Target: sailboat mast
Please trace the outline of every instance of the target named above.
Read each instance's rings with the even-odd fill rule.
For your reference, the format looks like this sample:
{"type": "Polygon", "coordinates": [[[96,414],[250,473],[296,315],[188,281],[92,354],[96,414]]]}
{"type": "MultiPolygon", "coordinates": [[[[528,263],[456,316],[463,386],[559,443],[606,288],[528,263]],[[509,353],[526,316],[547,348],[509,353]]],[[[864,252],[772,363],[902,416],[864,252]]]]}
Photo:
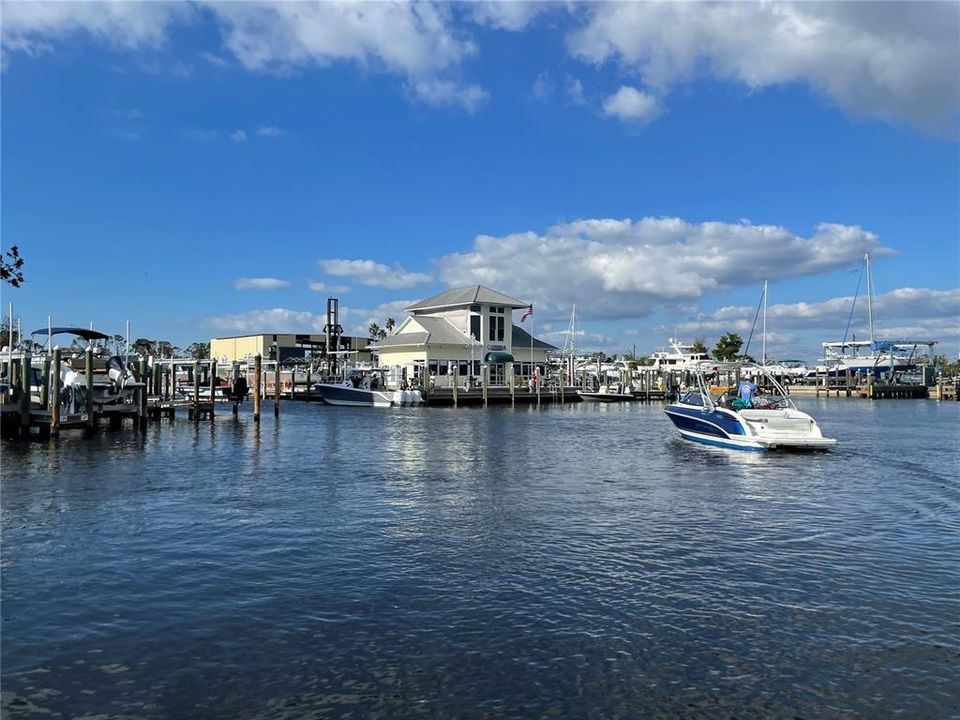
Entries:
{"type": "Polygon", "coordinates": [[[766,279],[764,283],[763,300],[763,308],[762,353],[761,364],[766,366],[766,330],[767,308],[767,296],[768,282],[766,279]]]}
{"type": "Polygon", "coordinates": [[[873,300],[872,277],[870,266],[870,262],[869,253],[865,253],[865,257],[867,281],[867,295],[869,327],[870,339],[872,345],[874,342],[874,328],[873,309],[872,304],[873,300]]]}

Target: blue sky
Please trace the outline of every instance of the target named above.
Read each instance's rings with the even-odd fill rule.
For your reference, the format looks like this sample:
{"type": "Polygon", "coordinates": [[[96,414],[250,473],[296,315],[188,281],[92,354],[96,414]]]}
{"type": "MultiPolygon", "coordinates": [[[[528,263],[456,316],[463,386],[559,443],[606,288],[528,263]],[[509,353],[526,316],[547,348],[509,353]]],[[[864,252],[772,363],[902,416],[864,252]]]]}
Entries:
{"type": "MultiPolygon", "coordinates": [[[[748,335],[764,278],[770,281],[768,344],[772,355],[815,359],[821,341],[842,338],[864,251],[872,253],[879,334],[937,339],[946,355],[960,352],[960,47],[960,6],[954,3],[730,4],[431,4],[173,3],[3,3],[2,246],[18,245],[27,261],[25,287],[2,292],[29,329],[54,323],[88,325],[119,334],[129,319],[133,335],[189,342],[245,332],[321,331],[326,297],[339,296],[346,330],[359,334],[370,322],[402,317],[402,306],[448,287],[482,283],[535,304],[535,332],[560,346],[575,302],[579,347],[617,352],[657,350],[672,334],[714,342],[726,330],[748,335]]],[[[866,306],[860,301],[851,332],[865,337],[866,306]]]]}

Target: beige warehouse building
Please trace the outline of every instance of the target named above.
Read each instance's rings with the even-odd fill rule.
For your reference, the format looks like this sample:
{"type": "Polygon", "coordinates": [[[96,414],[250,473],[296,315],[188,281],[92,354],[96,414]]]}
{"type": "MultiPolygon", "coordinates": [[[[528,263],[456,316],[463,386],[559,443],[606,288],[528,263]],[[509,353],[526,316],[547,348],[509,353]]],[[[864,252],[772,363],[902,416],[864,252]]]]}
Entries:
{"type": "MultiPolygon", "coordinates": [[[[222,363],[251,361],[259,353],[264,360],[275,360],[274,347],[279,351],[279,360],[282,362],[293,359],[315,359],[326,355],[327,338],[325,334],[298,334],[263,333],[250,335],[219,337],[210,339],[210,357],[222,363]]],[[[348,353],[352,362],[369,361],[372,356],[368,348],[371,341],[368,337],[359,337],[339,336],[336,349],[339,353],[348,353]]]]}

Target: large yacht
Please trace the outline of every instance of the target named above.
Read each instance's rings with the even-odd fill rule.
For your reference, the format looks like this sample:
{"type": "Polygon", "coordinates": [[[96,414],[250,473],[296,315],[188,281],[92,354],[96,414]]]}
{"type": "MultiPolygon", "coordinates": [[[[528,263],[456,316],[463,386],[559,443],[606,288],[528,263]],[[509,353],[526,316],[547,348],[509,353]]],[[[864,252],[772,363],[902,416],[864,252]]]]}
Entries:
{"type": "Polygon", "coordinates": [[[695,352],[693,344],[670,338],[669,342],[673,352],[663,350],[654,352],[650,355],[651,365],[654,369],[671,370],[693,370],[700,361],[709,360],[707,352],[695,352]]]}

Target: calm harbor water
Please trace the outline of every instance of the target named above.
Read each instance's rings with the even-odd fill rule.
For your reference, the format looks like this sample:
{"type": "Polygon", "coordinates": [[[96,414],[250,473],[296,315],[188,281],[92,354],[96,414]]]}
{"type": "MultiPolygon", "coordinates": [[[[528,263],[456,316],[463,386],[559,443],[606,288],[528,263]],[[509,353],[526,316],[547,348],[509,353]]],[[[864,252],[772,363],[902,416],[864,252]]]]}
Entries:
{"type": "Polygon", "coordinates": [[[591,405],[544,409],[397,409],[386,411],[286,404],[278,424],[269,412],[258,430],[249,415],[196,424],[186,422],[37,444],[2,445],[2,683],[4,716],[164,718],[540,718],[959,717],[960,698],[960,403],[798,400],[841,445],[830,454],[741,454],[682,443],[658,405],[591,405]]]}

